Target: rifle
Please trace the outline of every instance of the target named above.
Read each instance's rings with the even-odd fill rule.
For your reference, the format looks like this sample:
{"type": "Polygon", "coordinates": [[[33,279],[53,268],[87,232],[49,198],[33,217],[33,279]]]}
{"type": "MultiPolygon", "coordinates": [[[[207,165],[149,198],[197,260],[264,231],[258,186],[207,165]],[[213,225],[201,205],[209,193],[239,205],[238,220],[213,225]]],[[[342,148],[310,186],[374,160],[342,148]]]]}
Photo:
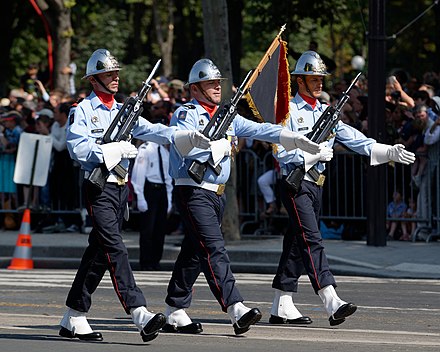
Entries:
{"type": "MultiPolygon", "coordinates": [[[[349,98],[348,94],[356,83],[362,73],[359,72],[345,92],[343,92],[342,96],[338,103],[335,107],[331,106],[328,106],[313,127],[311,132],[306,135],[310,140],[319,144],[332,137],[332,130],[335,128],[341,117],[340,114],[343,107],[345,105],[349,98]]],[[[296,194],[300,188],[302,180],[303,180],[306,173],[304,167],[297,167],[288,174],[285,180],[294,193],[296,194]]]]}
{"type": "MultiPolygon", "coordinates": [[[[228,129],[237,113],[237,104],[242,97],[246,92],[250,83],[250,78],[254,70],[250,70],[235,94],[228,103],[222,103],[203,131],[202,134],[206,137],[210,138],[211,141],[215,141],[224,138],[228,129]],[[210,131],[212,127],[217,121],[219,121],[215,128],[214,132],[210,136],[210,131]]],[[[188,169],[188,174],[196,183],[201,184],[202,182],[208,166],[212,169],[217,176],[221,174],[221,165],[214,166],[212,159],[211,158],[206,162],[202,162],[195,160],[192,162],[188,169]]]]}
{"type": "MultiPolygon", "coordinates": [[[[154,76],[160,64],[161,60],[160,58],[155,65],[146,81],[144,81],[142,87],[136,95],[127,99],[112,122],[101,140],[96,143],[103,144],[129,140],[132,129],[134,125],[137,121],[143,110],[143,100],[152,87],[149,83],[154,76]],[[115,136],[112,138],[114,132],[118,125],[120,126],[115,136]]],[[[100,165],[94,168],[87,179],[90,182],[102,192],[104,188],[106,181],[110,174],[110,172],[103,162],[100,165]]],[[[128,170],[126,169],[119,163],[113,170],[120,178],[125,179],[128,170]]]]}

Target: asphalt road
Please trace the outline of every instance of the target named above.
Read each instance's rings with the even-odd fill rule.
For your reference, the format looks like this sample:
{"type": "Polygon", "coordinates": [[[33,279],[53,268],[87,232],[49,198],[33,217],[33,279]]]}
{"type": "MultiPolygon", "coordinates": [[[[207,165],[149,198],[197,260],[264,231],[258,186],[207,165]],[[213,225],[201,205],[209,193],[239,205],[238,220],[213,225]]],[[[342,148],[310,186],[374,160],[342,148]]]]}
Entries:
{"type": "MultiPolygon", "coordinates": [[[[0,270],[0,352],[30,351],[98,351],[112,352],[117,351],[176,351],[181,352],[258,351],[341,351],[345,352],[382,351],[440,351],[440,280],[411,280],[352,277],[337,277],[340,298],[359,304],[359,310],[343,324],[336,327],[330,327],[318,296],[313,292],[307,278],[301,280],[300,291],[295,297],[296,304],[303,314],[311,317],[314,323],[306,327],[278,326],[268,325],[268,319],[272,298],[271,275],[253,274],[236,274],[237,282],[247,305],[259,307],[263,313],[263,320],[242,336],[235,336],[227,315],[221,311],[201,275],[195,287],[193,304],[188,312],[193,319],[202,322],[204,329],[202,334],[193,336],[161,333],[158,338],[146,344],[142,343],[139,333],[118,302],[107,275],[95,294],[92,308],[89,314],[89,321],[94,329],[103,333],[104,341],[92,343],[58,337],[59,322],[65,310],[64,301],[75,273],[71,270],[46,270],[16,271],[0,270]]],[[[135,272],[137,281],[147,297],[150,310],[157,312],[164,310],[164,297],[170,272],[135,272]]]]}

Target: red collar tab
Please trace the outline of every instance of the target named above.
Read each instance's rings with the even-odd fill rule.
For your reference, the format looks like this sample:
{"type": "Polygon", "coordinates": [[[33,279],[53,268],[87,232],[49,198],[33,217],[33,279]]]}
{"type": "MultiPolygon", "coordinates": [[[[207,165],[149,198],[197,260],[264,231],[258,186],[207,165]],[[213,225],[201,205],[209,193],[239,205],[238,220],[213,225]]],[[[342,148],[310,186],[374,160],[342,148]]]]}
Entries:
{"type": "Polygon", "coordinates": [[[107,93],[99,91],[95,91],[95,93],[102,102],[109,110],[112,108],[114,101],[114,94],[107,93]]]}
{"type": "Polygon", "coordinates": [[[307,103],[314,109],[316,107],[317,99],[315,98],[309,97],[311,96],[304,95],[300,93],[299,94],[302,98],[307,103]]]}
{"type": "Polygon", "coordinates": [[[213,117],[218,107],[219,106],[214,105],[214,106],[209,105],[203,102],[198,101],[201,106],[207,111],[211,119],[213,117]]]}

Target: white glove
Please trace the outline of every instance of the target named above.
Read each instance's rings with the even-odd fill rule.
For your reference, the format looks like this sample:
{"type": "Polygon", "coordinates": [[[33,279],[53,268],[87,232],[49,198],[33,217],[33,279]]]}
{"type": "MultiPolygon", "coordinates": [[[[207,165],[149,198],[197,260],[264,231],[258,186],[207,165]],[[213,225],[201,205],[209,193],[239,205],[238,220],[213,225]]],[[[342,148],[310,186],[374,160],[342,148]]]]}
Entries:
{"type": "Polygon", "coordinates": [[[305,163],[305,170],[307,171],[312,167],[319,161],[326,162],[330,161],[333,157],[333,149],[327,145],[327,142],[323,142],[319,144],[319,153],[315,154],[311,154],[306,152],[303,152],[304,159],[305,163]]]}
{"type": "Polygon", "coordinates": [[[387,154],[390,160],[401,163],[407,165],[414,163],[415,159],[415,154],[411,152],[406,150],[404,145],[402,144],[397,144],[388,149],[387,154]]]}
{"type": "Polygon", "coordinates": [[[320,152],[319,145],[316,143],[311,141],[305,136],[297,132],[292,131],[285,129],[283,129],[280,134],[280,144],[288,151],[299,148],[300,149],[311,154],[316,154],[320,152]]]}
{"type": "Polygon", "coordinates": [[[217,166],[223,158],[223,157],[231,155],[231,144],[229,140],[225,138],[222,138],[222,139],[210,142],[212,157],[214,162],[214,166],[217,166]]]}
{"type": "Polygon", "coordinates": [[[148,209],[148,205],[145,199],[138,199],[137,202],[137,207],[140,212],[146,212],[148,209]]]}
{"type": "Polygon", "coordinates": [[[415,159],[415,154],[411,152],[406,150],[404,145],[400,144],[397,144],[393,146],[379,143],[374,143],[371,152],[371,156],[370,165],[377,165],[385,163],[389,161],[399,162],[406,165],[414,163],[415,159]]]}
{"type": "Polygon", "coordinates": [[[328,162],[333,158],[333,148],[329,147],[328,148],[327,142],[324,142],[320,144],[319,145],[320,150],[319,155],[319,161],[328,162]]]}
{"type": "Polygon", "coordinates": [[[113,142],[101,145],[101,149],[103,154],[104,162],[108,170],[112,170],[121,160],[123,158],[135,158],[138,152],[137,148],[129,142],[125,141],[121,141],[119,142],[113,142]]]}
{"type": "Polygon", "coordinates": [[[120,148],[121,154],[121,158],[124,158],[131,159],[136,157],[138,153],[138,150],[134,145],[127,141],[122,141],[118,142],[120,148]]]}
{"type": "Polygon", "coordinates": [[[177,149],[182,156],[188,155],[190,151],[194,148],[207,149],[210,147],[210,140],[198,131],[194,130],[179,130],[175,132],[174,139],[174,143],[177,149]]]}

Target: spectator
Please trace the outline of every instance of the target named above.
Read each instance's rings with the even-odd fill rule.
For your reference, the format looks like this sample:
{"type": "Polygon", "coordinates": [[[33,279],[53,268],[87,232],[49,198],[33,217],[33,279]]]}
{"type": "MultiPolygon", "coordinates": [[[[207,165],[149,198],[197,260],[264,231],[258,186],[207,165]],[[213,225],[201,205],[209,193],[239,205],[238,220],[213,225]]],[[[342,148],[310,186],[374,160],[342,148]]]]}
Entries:
{"type": "Polygon", "coordinates": [[[400,104],[411,108],[415,106],[414,100],[404,91],[400,83],[395,76],[391,76],[387,79],[386,88],[386,98],[385,96],[386,101],[391,102],[395,104],[400,104]]]}
{"type": "Polygon", "coordinates": [[[422,90],[418,90],[420,91],[415,92],[414,97],[413,95],[414,99],[416,105],[426,105],[427,107],[427,112],[430,119],[434,121],[437,119],[438,115],[432,108],[434,106],[435,102],[430,97],[427,91],[422,90]]]}
{"type": "MultiPolygon", "coordinates": [[[[408,199],[408,207],[404,215],[405,218],[416,218],[417,216],[417,204],[412,197],[408,199]]],[[[416,227],[417,223],[414,221],[410,221],[412,222],[407,223],[407,230],[409,234],[409,239],[414,234],[416,227]]]]}
{"type": "Polygon", "coordinates": [[[20,77],[20,85],[22,90],[27,93],[35,97],[37,97],[37,90],[35,85],[35,81],[38,80],[38,72],[39,70],[38,65],[33,63],[29,65],[27,69],[25,74],[20,77]]]}
{"type": "Polygon", "coordinates": [[[76,59],[76,53],[72,51],[71,54],[71,59],[70,63],[66,66],[62,68],[61,73],[68,76],[69,87],[68,94],[73,98],[76,94],[75,76],[77,71],[77,66],[74,60],[76,59]]]}
{"type": "Polygon", "coordinates": [[[406,241],[410,239],[410,236],[407,231],[406,222],[396,220],[396,219],[405,217],[405,213],[407,209],[407,205],[405,203],[402,199],[401,192],[396,190],[393,194],[393,201],[388,204],[387,211],[387,217],[392,219],[387,223],[388,233],[388,240],[395,240],[395,233],[399,225],[402,232],[402,234],[398,239],[406,241]]]}
{"type": "Polygon", "coordinates": [[[23,132],[19,125],[21,117],[21,114],[16,111],[12,111],[5,113],[1,116],[0,133],[0,185],[1,205],[3,209],[9,208],[11,209],[17,207],[17,192],[15,183],[13,181],[14,172],[15,168],[16,156],[20,135],[23,132]]]}
{"type": "Polygon", "coordinates": [[[168,84],[167,86],[168,80],[163,76],[161,76],[151,80],[150,83],[151,84],[153,89],[150,91],[147,97],[147,100],[153,104],[154,104],[161,100],[169,100],[168,91],[168,84]]]}
{"type": "Polygon", "coordinates": [[[77,182],[78,173],[75,169],[72,160],[69,155],[66,144],[66,134],[67,120],[71,105],[70,103],[61,103],[54,109],[54,121],[51,127],[50,134],[52,138],[53,145],[52,160],[52,165],[51,172],[49,176],[51,191],[51,197],[52,203],[58,210],[73,210],[77,204],[75,203],[76,197],[75,192],[78,190],[74,186],[77,182]]]}
{"type": "Polygon", "coordinates": [[[131,181],[132,185],[137,197],[137,207],[140,212],[140,236],[139,240],[140,250],[140,255],[139,262],[141,270],[161,270],[160,261],[162,257],[164,243],[167,227],[167,214],[171,213],[172,205],[172,180],[168,173],[169,165],[169,153],[168,149],[153,142],[145,142],[138,149],[138,154],[135,160],[132,172],[131,181]]]}
{"type": "MultiPolygon", "coordinates": [[[[36,120],[36,133],[47,136],[50,134],[51,127],[53,122],[53,117],[54,115],[52,111],[48,109],[43,109],[38,112],[36,120]]],[[[50,186],[49,182],[46,182],[46,185],[39,187],[34,187],[36,193],[39,193],[39,197],[38,204],[34,204],[34,211],[38,210],[40,211],[47,212],[51,211],[50,186]]],[[[49,167],[49,172],[51,171],[49,167]]]]}
{"type": "Polygon", "coordinates": [[[258,177],[257,181],[259,189],[263,196],[266,205],[265,210],[263,214],[261,214],[262,217],[274,215],[278,212],[278,208],[277,204],[274,190],[272,188],[276,181],[276,170],[272,169],[267,171],[258,177]]]}

